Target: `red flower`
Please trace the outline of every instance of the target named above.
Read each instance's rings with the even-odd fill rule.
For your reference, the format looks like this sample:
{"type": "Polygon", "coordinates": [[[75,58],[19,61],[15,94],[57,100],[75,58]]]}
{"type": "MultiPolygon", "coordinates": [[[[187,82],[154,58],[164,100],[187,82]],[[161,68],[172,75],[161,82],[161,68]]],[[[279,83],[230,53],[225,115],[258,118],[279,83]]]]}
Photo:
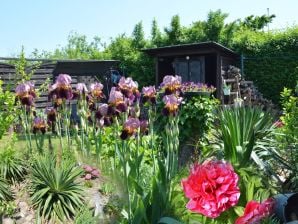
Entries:
{"type": "Polygon", "coordinates": [[[274,199],[270,198],[261,203],[254,201],[252,201],[248,202],[244,211],[244,214],[236,220],[235,224],[258,224],[262,221],[261,220],[267,217],[272,214],[274,206],[274,199]]]}
{"type": "Polygon", "coordinates": [[[184,191],[186,197],[190,199],[186,206],[190,210],[204,215],[211,218],[216,218],[223,212],[232,206],[237,205],[240,195],[240,191],[238,185],[238,175],[234,172],[233,167],[229,164],[222,161],[207,161],[202,164],[197,164],[193,166],[187,179],[182,180],[183,191],[184,191]]]}

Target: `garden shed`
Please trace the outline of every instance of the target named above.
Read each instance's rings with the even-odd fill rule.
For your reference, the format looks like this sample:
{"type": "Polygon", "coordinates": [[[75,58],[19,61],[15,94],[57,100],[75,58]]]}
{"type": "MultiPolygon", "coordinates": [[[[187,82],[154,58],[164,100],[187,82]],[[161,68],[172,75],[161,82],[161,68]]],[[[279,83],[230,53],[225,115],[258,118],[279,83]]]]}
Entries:
{"type": "MultiPolygon", "coordinates": [[[[105,86],[105,87],[110,88],[112,84],[111,77],[114,72],[118,72],[116,69],[120,62],[116,60],[60,60],[36,59],[29,59],[26,61],[31,61],[42,62],[34,72],[31,78],[37,88],[44,84],[48,77],[50,83],[54,83],[56,76],[62,73],[65,74],[69,74],[72,78],[72,86],[79,82],[83,82],[87,84],[87,85],[93,82],[98,81],[102,82],[105,86]]],[[[14,84],[16,83],[16,70],[14,65],[6,63],[0,63],[0,77],[3,81],[3,85],[4,89],[9,84],[13,89],[15,88],[14,84]]],[[[48,98],[47,93],[41,93],[40,97],[36,100],[36,108],[42,108],[48,106],[48,98]]],[[[27,73],[31,73],[29,72],[37,66],[26,67],[27,73]]],[[[5,60],[9,60],[11,61],[20,59],[14,58],[4,58],[5,60]]],[[[103,91],[108,92],[108,89],[106,89],[103,91]]]]}
{"type": "MultiPolygon", "coordinates": [[[[215,86],[218,90],[222,89],[222,73],[227,70],[229,65],[235,65],[239,64],[240,55],[228,48],[216,42],[200,42],[202,43],[185,44],[161,47],[157,48],[145,49],[142,51],[155,58],[156,84],[157,85],[162,82],[163,77],[166,75],[171,75],[176,74],[181,76],[183,82],[191,81],[204,83],[215,86]]],[[[221,96],[221,91],[217,91],[216,94],[219,99],[221,96]]]]}

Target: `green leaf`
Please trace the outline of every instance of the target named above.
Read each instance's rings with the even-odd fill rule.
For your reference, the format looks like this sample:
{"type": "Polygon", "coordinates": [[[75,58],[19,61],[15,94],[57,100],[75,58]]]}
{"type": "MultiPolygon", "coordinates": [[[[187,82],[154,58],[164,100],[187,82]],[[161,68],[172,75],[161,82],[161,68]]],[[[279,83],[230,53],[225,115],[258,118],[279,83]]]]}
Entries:
{"type": "Polygon", "coordinates": [[[238,216],[242,216],[244,211],[244,207],[238,206],[234,206],[233,208],[235,212],[238,216]]]}
{"type": "Polygon", "coordinates": [[[158,224],[184,224],[179,221],[173,218],[167,217],[162,217],[158,222],[158,224]]]}

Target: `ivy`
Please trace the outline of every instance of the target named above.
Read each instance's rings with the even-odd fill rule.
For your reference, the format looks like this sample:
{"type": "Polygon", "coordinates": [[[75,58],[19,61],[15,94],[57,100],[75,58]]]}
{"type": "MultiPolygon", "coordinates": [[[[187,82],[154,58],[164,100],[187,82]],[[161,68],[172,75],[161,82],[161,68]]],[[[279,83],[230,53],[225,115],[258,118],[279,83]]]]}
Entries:
{"type": "Polygon", "coordinates": [[[180,136],[182,142],[192,140],[197,140],[203,137],[204,134],[208,132],[211,128],[215,118],[214,112],[218,105],[219,105],[219,101],[213,97],[211,98],[200,96],[195,96],[190,98],[186,99],[185,103],[182,107],[180,114],[180,129],[181,131],[180,136]]]}

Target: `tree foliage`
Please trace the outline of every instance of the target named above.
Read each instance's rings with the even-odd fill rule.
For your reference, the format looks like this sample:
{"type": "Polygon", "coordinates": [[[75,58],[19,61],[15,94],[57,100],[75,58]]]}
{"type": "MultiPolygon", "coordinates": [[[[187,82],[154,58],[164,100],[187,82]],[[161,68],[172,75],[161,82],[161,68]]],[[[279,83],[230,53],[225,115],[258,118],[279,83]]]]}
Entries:
{"type": "Polygon", "coordinates": [[[218,11],[210,11],[207,16],[207,20],[204,27],[204,32],[206,36],[207,40],[219,42],[222,34],[225,23],[225,20],[228,16],[228,14],[224,13],[223,14],[221,10],[216,10],[218,11]]]}
{"type": "Polygon", "coordinates": [[[136,24],[133,31],[132,36],[132,44],[134,48],[139,49],[140,49],[144,48],[146,43],[144,35],[145,35],[144,32],[142,22],[140,22],[136,24]]]}
{"type": "Polygon", "coordinates": [[[180,19],[179,15],[174,15],[176,16],[173,16],[169,27],[167,27],[164,29],[166,36],[166,44],[171,45],[175,45],[183,43],[184,39],[184,31],[182,25],[181,27],[180,19]]]}
{"type": "Polygon", "coordinates": [[[150,40],[153,48],[154,47],[158,47],[162,45],[163,41],[162,33],[161,32],[158,26],[157,20],[154,18],[152,22],[151,35],[151,40],[150,40]]]}
{"type": "Polygon", "coordinates": [[[241,22],[243,26],[255,31],[263,29],[265,26],[272,22],[273,18],[277,17],[273,14],[269,16],[266,15],[258,16],[251,15],[247,17],[241,22]]]}

